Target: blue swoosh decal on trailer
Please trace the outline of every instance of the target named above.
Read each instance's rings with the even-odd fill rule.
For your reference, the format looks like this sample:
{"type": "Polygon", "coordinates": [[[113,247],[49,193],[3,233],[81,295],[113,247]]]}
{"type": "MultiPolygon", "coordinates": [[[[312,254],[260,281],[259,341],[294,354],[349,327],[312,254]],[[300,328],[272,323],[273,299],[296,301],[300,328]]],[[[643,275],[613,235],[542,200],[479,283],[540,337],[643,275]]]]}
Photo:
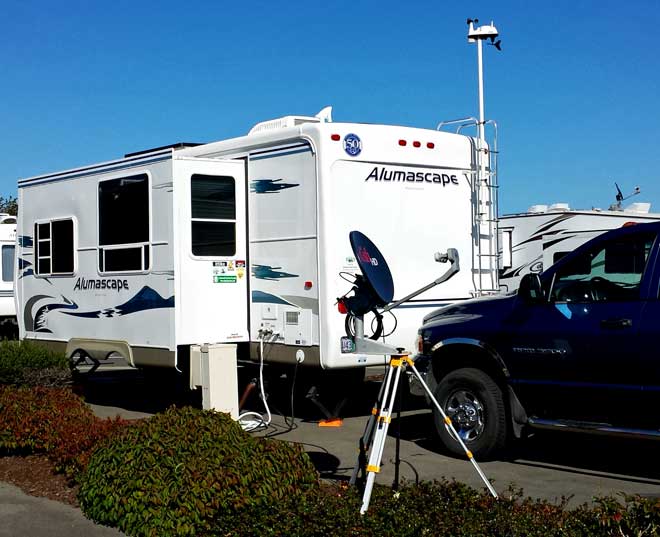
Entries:
{"type": "Polygon", "coordinates": [[[272,294],[259,291],[252,291],[252,303],[262,303],[281,304],[294,306],[298,307],[296,305],[283,299],[282,298],[272,294]]]}
{"type": "Polygon", "coordinates": [[[122,304],[109,308],[99,310],[83,312],[62,312],[72,316],[87,318],[109,318],[116,317],[153,309],[173,308],[175,301],[174,296],[167,298],[163,298],[157,291],[145,285],[135,296],[122,304]]]}
{"type": "Polygon", "coordinates": [[[18,243],[20,247],[30,248],[33,247],[33,239],[31,236],[23,235],[18,237],[18,243]]]}
{"type": "Polygon", "coordinates": [[[252,266],[252,276],[257,279],[269,280],[274,281],[278,281],[282,278],[290,278],[297,277],[300,275],[281,271],[280,269],[283,267],[278,267],[267,265],[258,265],[256,264],[252,266]]]}
{"type": "Polygon", "coordinates": [[[300,183],[288,183],[282,182],[282,177],[277,179],[257,179],[250,182],[250,192],[253,193],[260,194],[277,193],[281,190],[300,186],[300,183]]]}
{"type": "Polygon", "coordinates": [[[41,332],[52,333],[52,331],[45,326],[47,314],[51,311],[62,309],[77,309],[79,305],[63,296],[61,296],[64,303],[56,304],[48,304],[39,308],[34,316],[35,322],[34,324],[35,328],[34,332],[41,332]]]}

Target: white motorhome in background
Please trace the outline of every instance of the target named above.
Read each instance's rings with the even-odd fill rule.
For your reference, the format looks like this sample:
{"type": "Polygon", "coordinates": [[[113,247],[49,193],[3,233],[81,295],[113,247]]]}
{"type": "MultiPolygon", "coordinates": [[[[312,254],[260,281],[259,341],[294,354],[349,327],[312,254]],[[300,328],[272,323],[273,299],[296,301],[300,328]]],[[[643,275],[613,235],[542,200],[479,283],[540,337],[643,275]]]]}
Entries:
{"type": "Polygon", "coordinates": [[[516,290],[522,277],[528,273],[539,273],[582,244],[601,233],[634,222],[643,223],[660,219],[660,213],[650,213],[650,203],[633,203],[622,209],[612,207],[608,210],[593,209],[589,210],[572,210],[567,203],[558,203],[551,205],[533,205],[527,212],[502,216],[499,220],[500,268],[500,286],[505,293],[516,290]]]}
{"type": "MultiPolygon", "coordinates": [[[[399,327],[387,342],[410,349],[423,316],[437,307],[497,289],[497,237],[494,231],[485,242],[479,214],[495,222],[496,206],[478,185],[475,139],[465,135],[406,127],[323,121],[317,117],[289,116],[259,124],[243,137],[196,146],[179,145],[125,156],[117,160],[19,181],[19,270],[16,275],[20,336],[73,353],[81,351],[99,359],[118,351],[134,366],[174,367],[184,362],[191,344],[237,342],[239,358],[256,360],[261,342],[266,362],[295,363],[303,351],[304,365],[334,370],[384,362],[384,357],[340,353],[340,337],[345,334],[344,319],[335,302],[352,288],[339,274],[359,272],[347,236],[352,229],[366,233],[386,256],[394,277],[396,300],[434,280],[444,269],[434,261],[434,252],[458,248],[463,269],[453,280],[394,310],[399,327]]],[[[386,332],[394,324],[386,317],[386,332]]]]}
{"type": "Polygon", "coordinates": [[[18,327],[16,319],[16,309],[14,295],[14,286],[13,281],[14,277],[15,265],[16,221],[16,217],[5,213],[0,213],[0,337],[11,339],[15,339],[18,334],[18,327]]]}

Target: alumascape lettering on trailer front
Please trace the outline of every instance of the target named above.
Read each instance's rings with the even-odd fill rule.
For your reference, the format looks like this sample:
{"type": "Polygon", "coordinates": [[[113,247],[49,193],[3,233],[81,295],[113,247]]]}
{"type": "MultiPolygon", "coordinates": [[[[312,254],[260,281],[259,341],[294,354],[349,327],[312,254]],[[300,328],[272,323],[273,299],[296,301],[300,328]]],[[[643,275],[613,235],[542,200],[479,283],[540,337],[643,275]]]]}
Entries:
{"type": "Polygon", "coordinates": [[[428,182],[440,184],[444,186],[448,184],[458,185],[458,179],[456,175],[441,174],[433,172],[418,172],[398,170],[388,170],[384,167],[375,166],[366,178],[365,182],[370,180],[377,181],[404,182],[428,182]]]}
{"type": "Polygon", "coordinates": [[[129,290],[128,280],[124,279],[86,279],[83,277],[78,278],[73,290],[112,290],[121,291],[122,289],[129,290]]]}

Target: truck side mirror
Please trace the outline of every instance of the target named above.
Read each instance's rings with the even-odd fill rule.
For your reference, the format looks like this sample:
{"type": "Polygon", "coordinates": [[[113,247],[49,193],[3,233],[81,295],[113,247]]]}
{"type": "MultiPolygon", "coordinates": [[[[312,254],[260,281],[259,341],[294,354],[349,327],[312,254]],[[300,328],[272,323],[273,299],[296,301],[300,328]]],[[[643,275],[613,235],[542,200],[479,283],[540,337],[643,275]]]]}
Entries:
{"type": "Polygon", "coordinates": [[[521,280],[517,295],[523,300],[528,303],[539,303],[544,302],[545,299],[540,278],[538,274],[534,273],[525,274],[521,280]]]}

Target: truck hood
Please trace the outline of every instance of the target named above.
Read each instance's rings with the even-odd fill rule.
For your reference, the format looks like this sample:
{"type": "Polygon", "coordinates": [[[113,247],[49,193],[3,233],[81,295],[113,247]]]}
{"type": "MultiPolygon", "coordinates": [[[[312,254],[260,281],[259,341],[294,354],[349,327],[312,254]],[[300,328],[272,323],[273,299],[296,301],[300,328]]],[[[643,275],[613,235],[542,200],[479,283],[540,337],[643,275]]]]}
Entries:
{"type": "Polygon", "coordinates": [[[517,296],[510,294],[505,295],[503,294],[471,299],[443,307],[430,313],[423,318],[423,325],[425,328],[429,325],[439,324],[447,322],[462,322],[493,313],[500,317],[511,309],[517,296]]]}

